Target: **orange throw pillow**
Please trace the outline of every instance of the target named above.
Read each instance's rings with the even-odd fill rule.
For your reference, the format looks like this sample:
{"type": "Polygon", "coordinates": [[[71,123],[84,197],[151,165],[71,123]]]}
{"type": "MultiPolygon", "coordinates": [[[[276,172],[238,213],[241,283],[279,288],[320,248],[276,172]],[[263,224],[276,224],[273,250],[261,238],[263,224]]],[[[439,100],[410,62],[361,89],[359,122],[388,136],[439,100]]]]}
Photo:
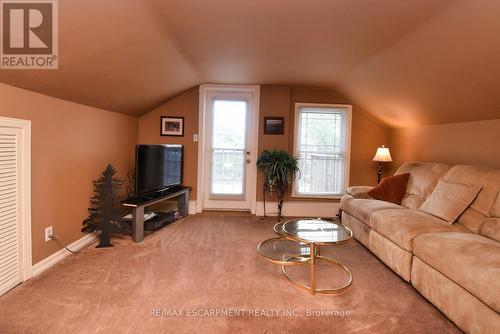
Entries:
{"type": "Polygon", "coordinates": [[[394,203],[400,205],[405,194],[410,174],[406,173],[383,178],[380,184],[368,192],[368,195],[376,199],[394,203]]]}

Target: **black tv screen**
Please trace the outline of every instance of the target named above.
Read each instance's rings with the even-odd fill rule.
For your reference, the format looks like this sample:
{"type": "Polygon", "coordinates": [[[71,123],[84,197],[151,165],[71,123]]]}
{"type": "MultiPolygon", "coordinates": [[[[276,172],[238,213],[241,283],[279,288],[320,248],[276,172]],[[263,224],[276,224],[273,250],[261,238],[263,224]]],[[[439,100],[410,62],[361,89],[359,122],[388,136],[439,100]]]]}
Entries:
{"type": "Polygon", "coordinates": [[[170,186],[182,184],[183,157],[183,145],[137,145],[136,150],[136,194],[138,195],[164,189],[170,186]]]}

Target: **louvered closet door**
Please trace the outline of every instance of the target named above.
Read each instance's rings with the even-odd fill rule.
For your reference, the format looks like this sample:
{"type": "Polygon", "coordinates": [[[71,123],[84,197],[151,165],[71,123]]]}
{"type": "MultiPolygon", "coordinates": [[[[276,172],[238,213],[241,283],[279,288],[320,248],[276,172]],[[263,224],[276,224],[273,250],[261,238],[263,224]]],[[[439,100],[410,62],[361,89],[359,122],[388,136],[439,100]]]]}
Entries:
{"type": "Polygon", "coordinates": [[[0,127],[0,295],[22,282],[23,277],[22,272],[22,258],[21,229],[19,207],[19,150],[19,138],[18,131],[15,129],[0,127]]]}

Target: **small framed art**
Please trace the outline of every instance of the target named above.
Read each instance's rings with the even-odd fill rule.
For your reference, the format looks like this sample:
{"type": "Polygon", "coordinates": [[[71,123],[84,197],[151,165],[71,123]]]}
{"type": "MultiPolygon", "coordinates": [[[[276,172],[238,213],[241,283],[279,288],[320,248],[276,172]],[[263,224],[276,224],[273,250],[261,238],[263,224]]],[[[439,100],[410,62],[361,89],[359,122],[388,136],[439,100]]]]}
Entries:
{"type": "Polygon", "coordinates": [[[184,117],[170,117],[162,116],[161,119],[161,136],[184,136],[184,117]]]}
{"type": "Polygon", "coordinates": [[[284,117],[264,117],[264,134],[267,135],[283,135],[284,133],[284,125],[285,121],[284,117]]]}

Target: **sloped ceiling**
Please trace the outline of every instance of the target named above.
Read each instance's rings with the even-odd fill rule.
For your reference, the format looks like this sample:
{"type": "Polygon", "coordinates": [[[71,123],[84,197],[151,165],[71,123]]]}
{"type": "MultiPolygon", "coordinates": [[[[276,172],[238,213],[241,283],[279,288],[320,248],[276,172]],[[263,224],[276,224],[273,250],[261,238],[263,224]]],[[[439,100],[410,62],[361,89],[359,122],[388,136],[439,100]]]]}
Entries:
{"type": "Polygon", "coordinates": [[[0,70],[0,81],[34,91],[84,104],[133,115],[144,114],[179,92],[202,83],[289,84],[328,86],[342,92],[389,126],[400,127],[500,118],[498,91],[500,87],[500,19],[500,1],[439,0],[215,0],[59,0],[59,59],[59,70],[40,71],[0,70]]]}

